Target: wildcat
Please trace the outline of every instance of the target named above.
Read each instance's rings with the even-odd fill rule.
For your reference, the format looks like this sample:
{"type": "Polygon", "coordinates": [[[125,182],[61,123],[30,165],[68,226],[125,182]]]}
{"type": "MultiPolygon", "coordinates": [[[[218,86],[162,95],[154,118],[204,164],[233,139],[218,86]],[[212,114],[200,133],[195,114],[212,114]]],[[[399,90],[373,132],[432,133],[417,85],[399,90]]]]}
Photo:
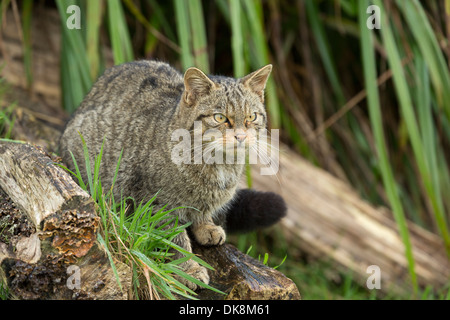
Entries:
{"type": "MultiPolygon", "coordinates": [[[[104,144],[100,176],[103,188],[108,191],[112,184],[119,155],[124,150],[113,191],[115,198],[132,197],[137,203],[148,200],[158,193],[154,204],[157,210],[167,204],[166,209],[181,207],[186,208],[174,210],[172,214],[177,215],[180,223],[192,222],[188,232],[183,231],[173,241],[191,253],[191,236],[201,245],[222,245],[226,238],[224,227],[229,231],[245,231],[273,224],[285,215],[286,209],[283,199],[275,194],[237,188],[244,168],[243,164],[174,163],[171,158],[173,146],[179,142],[171,140],[171,133],[178,129],[186,129],[192,134],[195,120],[201,124],[203,134],[212,127],[223,134],[218,140],[200,145],[203,151],[209,146],[233,142],[233,148],[225,147],[218,152],[235,153],[238,148],[244,148],[257,143],[256,131],[267,128],[267,117],[264,104],[264,88],[273,66],[268,65],[240,79],[218,76],[208,76],[196,68],[189,68],[183,75],[166,63],[155,61],[135,61],[110,68],[99,78],[67,124],[60,141],[60,154],[70,169],[74,169],[70,150],[74,156],[85,180],[86,172],[80,135],[85,139],[91,160],[97,155],[104,144]]],[[[188,260],[183,265],[184,271],[207,284],[209,277],[206,269],[194,261],[188,260]]],[[[184,281],[193,290],[198,287],[192,282],[184,281]]]]}

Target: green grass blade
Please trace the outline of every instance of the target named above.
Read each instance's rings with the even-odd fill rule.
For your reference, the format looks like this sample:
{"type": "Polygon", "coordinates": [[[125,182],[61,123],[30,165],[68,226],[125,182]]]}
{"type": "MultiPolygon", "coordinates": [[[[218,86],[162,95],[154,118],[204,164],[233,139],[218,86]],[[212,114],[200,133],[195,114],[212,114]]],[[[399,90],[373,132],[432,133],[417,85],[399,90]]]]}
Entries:
{"type": "Polygon", "coordinates": [[[120,0],[107,0],[107,7],[109,26],[109,33],[112,46],[114,61],[115,65],[121,64],[125,62],[134,60],[133,47],[132,49],[131,41],[122,6],[120,0]]]}
{"type": "Polygon", "coordinates": [[[181,62],[184,69],[194,66],[194,60],[191,52],[191,48],[190,43],[191,39],[190,35],[191,33],[189,19],[187,4],[189,2],[182,0],[174,0],[175,13],[176,17],[177,25],[177,31],[179,40],[179,44],[181,49],[181,62]]]}
{"type": "MultiPolygon", "coordinates": [[[[0,138],[6,139],[10,139],[16,118],[16,117],[13,112],[17,105],[17,102],[15,102],[8,106],[7,106],[3,109],[0,108],[0,138]]],[[[1,92],[3,88],[1,88],[2,82],[0,79],[0,101],[2,100],[3,96],[3,92],[1,92]]],[[[0,73],[2,69],[0,66],[0,73]]]]}
{"type": "Polygon", "coordinates": [[[320,56],[329,80],[332,87],[337,100],[338,105],[344,105],[345,101],[345,97],[337,73],[334,61],[332,57],[331,52],[328,45],[329,41],[326,36],[326,34],[322,23],[320,20],[317,5],[319,4],[315,1],[311,1],[305,0],[305,7],[307,12],[308,20],[310,24],[313,35],[319,51],[320,56]]]}
{"type": "Polygon", "coordinates": [[[105,241],[101,236],[102,235],[98,234],[97,237],[98,242],[102,245],[104,249],[107,254],[108,258],[110,262],[111,267],[115,276],[117,283],[121,291],[123,291],[122,284],[121,286],[120,278],[118,274],[117,268],[116,268],[112,254],[108,248],[108,247],[105,241]]]}
{"type": "MultiPolygon", "coordinates": [[[[74,174],[77,178],[78,179],[78,183],[83,190],[88,191],[87,187],[83,181],[81,173],[78,166],[77,161],[75,157],[71,151],[69,151],[76,171],[76,174],[74,174]]],[[[68,169],[65,170],[67,170],[70,172],[72,172],[68,169]]]]}
{"type": "Polygon", "coordinates": [[[233,61],[234,75],[236,77],[243,77],[245,74],[247,69],[245,63],[246,61],[244,55],[244,44],[242,27],[241,20],[241,6],[239,0],[229,0],[230,13],[231,23],[231,30],[232,34],[231,39],[231,44],[233,61]]]}
{"type": "Polygon", "coordinates": [[[83,37],[82,30],[73,29],[69,30],[65,24],[68,18],[67,7],[73,2],[65,0],[57,0],[56,2],[61,20],[62,26],[61,75],[64,107],[67,111],[72,112],[76,109],[92,85],[89,62],[87,58],[85,43],[83,37]]]}
{"type": "Polygon", "coordinates": [[[109,193],[110,195],[112,194],[115,183],[116,182],[119,171],[120,166],[122,159],[123,153],[123,149],[122,149],[118,159],[114,175],[111,186],[109,193]]]}
{"type": "MultiPolygon", "coordinates": [[[[257,0],[252,1],[242,1],[241,3],[245,9],[245,15],[248,21],[249,27],[250,41],[253,47],[253,54],[251,58],[251,62],[252,68],[256,69],[270,63],[267,42],[263,26],[263,10],[261,1],[257,0]]],[[[268,80],[266,87],[266,104],[272,127],[277,128],[281,127],[281,114],[280,116],[281,109],[279,103],[274,80],[272,76],[268,80]]]]}
{"type": "Polygon", "coordinates": [[[80,70],[77,65],[73,63],[77,58],[71,48],[69,43],[68,38],[63,36],[62,42],[61,59],[61,81],[63,96],[63,103],[64,107],[67,111],[71,113],[75,111],[78,106],[82,101],[84,97],[87,92],[87,88],[83,85],[83,81],[80,74],[80,70]]]}
{"type": "Polygon", "coordinates": [[[84,44],[82,31],[75,29],[69,30],[66,25],[66,22],[69,16],[66,10],[68,6],[72,2],[65,0],[56,0],[56,2],[61,19],[62,23],[62,36],[67,40],[68,46],[73,53],[75,59],[71,62],[76,64],[79,69],[81,78],[83,82],[83,86],[90,89],[92,82],[90,78],[90,68],[89,63],[86,56],[86,49],[84,44]]]}
{"type": "Polygon", "coordinates": [[[190,17],[189,22],[190,20],[191,27],[192,41],[194,57],[197,67],[207,74],[210,72],[209,67],[208,50],[204,17],[201,0],[189,0],[187,3],[190,17]]]}
{"type": "Polygon", "coordinates": [[[430,70],[431,79],[433,83],[439,106],[443,107],[446,113],[448,119],[450,119],[450,73],[449,69],[432,28],[420,2],[416,0],[411,1],[397,1],[397,7],[401,10],[416,41],[424,58],[425,58],[430,70]]]}
{"type": "Polygon", "coordinates": [[[87,145],[81,133],[79,133],[81,139],[85,163],[85,168],[88,181],[89,190],[92,197],[96,200],[96,195],[97,195],[94,189],[94,184],[92,172],[91,161],[87,145]]]}
{"type": "Polygon", "coordinates": [[[94,193],[96,196],[96,198],[94,198],[94,201],[97,197],[97,196],[102,194],[100,176],[100,167],[103,154],[104,145],[105,141],[104,137],[101,147],[101,149],[98,155],[96,156],[94,164],[94,169],[93,182],[94,186],[93,187],[94,193]]]}
{"type": "Polygon", "coordinates": [[[359,1],[359,20],[361,36],[361,46],[365,85],[367,92],[367,98],[372,129],[373,130],[379,164],[384,186],[403,242],[405,247],[405,255],[408,262],[408,268],[413,288],[416,293],[418,289],[417,277],[415,271],[415,263],[411,247],[410,237],[402,204],[400,200],[393,174],[389,161],[383,128],[383,123],[376,79],[377,79],[374,50],[372,46],[373,42],[372,37],[373,35],[366,25],[367,14],[365,9],[369,6],[369,1],[359,1]]]}
{"type": "MultiPolygon", "coordinates": [[[[433,192],[434,192],[442,212],[444,212],[444,208],[443,195],[441,190],[445,190],[445,188],[441,188],[441,179],[443,184],[445,179],[449,179],[448,173],[438,161],[439,155],[444,153],[438,142],[439,139],[437,135],[436,128],[433,117],[433,103],[431,97],[430,79],[426,62],[418,52],[415,56],[416,63],[415,64],[417,88],[415,98],[416,96],[419,124],[419,132],[420,130],[422,140],[426,142],[423,145],[425,151],[424,154],[426,164],[426,168],[430,175],[433,192]]],[[[444,224],[440,227],[446,228],[444,224]]]]}

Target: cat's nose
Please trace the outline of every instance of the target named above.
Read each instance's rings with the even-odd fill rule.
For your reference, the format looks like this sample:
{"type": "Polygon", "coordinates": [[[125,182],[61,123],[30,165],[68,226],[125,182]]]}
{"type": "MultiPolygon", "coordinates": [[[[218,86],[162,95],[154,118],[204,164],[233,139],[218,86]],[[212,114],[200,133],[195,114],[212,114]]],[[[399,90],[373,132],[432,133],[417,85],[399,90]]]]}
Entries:
{"type": "Polygon", "coordinates": [[[244,131],[238,131],[235,133],[235,137],[238,142],[241,143],[246,139],[247,135],[244,131]]]}

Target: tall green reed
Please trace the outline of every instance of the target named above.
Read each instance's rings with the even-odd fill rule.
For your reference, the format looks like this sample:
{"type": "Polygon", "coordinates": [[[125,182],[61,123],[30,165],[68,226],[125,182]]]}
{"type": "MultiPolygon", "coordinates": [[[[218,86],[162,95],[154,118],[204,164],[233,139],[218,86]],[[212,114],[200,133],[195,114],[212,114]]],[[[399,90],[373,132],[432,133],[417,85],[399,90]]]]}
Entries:
{"type": "Polygon", "coordinates": [[[376,63],[373,45],[373,35],[366,25],[366,9],[368,5],[368,1],[361,1],[359,5],[359,20],[361,36],[361,43],[362,57],[365,85],[367,92],[367,97],[371,124],[374,135],[378,159],[384,186],[392,208],[405,248],[405,254],[408,261],[409,271],[415,293],[418,290],[417,279],[414,268],[415,264],[408,230],[404,211],[391,166],[387,150],[386,141],[384,131],[378,89],[376,81],[376,63]]]}
{"type": "MultiPolygon", "coordinates": [[[[390,27],[390,23],[386,17],[382,22],[386,27],[381,29],[381,33],[389,64],[393,72],[393,79],[396,95],[399,101],[402,118],[405,123],[415,159],[421,178],[425,188],[425,195],[431,204],[433,214],[446,247],[447,253],[450,258],[450,239],[445,215],[440,186],[439,178],[436,173],[433,174],[437,167],[435,159],[436,155],[432,153],[426,154],[425,144],[433,144],[433,140],[424,141],[421,136],[421,128],[418,123],[417,119],[416,110],[425,110],[432,107],[431,101],[425,101],[425,104],[418,105],[413,102],[411,89],[406,80],[405,73],[402,66],[399,49],[390,27]]],[[[434,33],[430,39],[429,34],[425,34],[423,38],[419,38],[417,44],[425,42],[433,42],[434,33]]],[[[384,7],[381,1],[374,1],[380,7],[382,16],[387,17],[384,7]]],[[[428,67],[435,60],[432,54],[429,61],[426,57],[423,61],[428,61],[428,67]]],[[[442,91],[437,90],[437,99],[441,99],[442,91]]],[[[410,17],[410,11],[405,11],[405,16],[410,17]]],[[[413,22],[419,25],[419,21],[423,22],[423,18],[413,22]]],[[[439,88],[446,85],[445,82],[439,84],[439,88]]],[[[450,89],[450,83],[447,83],[447,89],[450,89]]],[[[446,107],[442,103],[441,106],[446,107]]],[[[430,76],[433,77],[433,72],[430,76]]],[[[421,53],[427,53],[427,51],[421,53]]]]}

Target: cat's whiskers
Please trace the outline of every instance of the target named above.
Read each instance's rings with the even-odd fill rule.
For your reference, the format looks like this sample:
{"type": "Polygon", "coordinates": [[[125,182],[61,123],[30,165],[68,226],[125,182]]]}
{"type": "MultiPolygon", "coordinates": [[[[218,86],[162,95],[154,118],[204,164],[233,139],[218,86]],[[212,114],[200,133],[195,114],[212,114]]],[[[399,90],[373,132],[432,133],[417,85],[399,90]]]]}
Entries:
{"type": "MultiPolygon", "coordinates": [[[[256,152],[257,156],[262,158],[268,165],[270,165],[272,160],[270,158],[266,152],[262,150],[259,146],[259,143],[258,140],[256,144],[251,146],[250,148],[254,150],[256,152]]],[[[280,187],[281,187],[281,182],[278,176],[278,172],[274,172],[274,174],[277,180],[280,187]]]]}
{"type": "MultiPolygon", "coordinates": [[[[203,160],[203,154],[205,154],[205,152],[209,152],[210,150],[207,151],[207,148],[210,147],[213,142],[216,142],[216,140],[212,141],[203,141],[203,140],[199,143],[201,144],[196,144],[195,142],[191,144],[191,155],[196,156],[200,153],[202,153],[201,157],[202,157],[203,160]]],[[[191,131],[193,131],[192,129],[191,131]]]]}
{"type": "Polygon", "coordinates": [[[280,149],[274,146],[273,145],[273,144],[264,140],[256,140],[256,144],[263,144],[263,145],[268,147],[269,150],[272,149],[278,152],[280,152],[280,149]]]}
{"type": "Polygon", "coordinates": [[[265,154],[267,157],[267,159],[271,159],[270,158],[268,154],[269,150],[271,155],[272,155],[272,151],[274,150],[278,153],[281,151],[276,147],[274,146],[270,143],[264,140],[260,140],[258,139],[255,144],[256,148],[261,151],[261,153],[265,154]],[[262,152],[264,151],[265,153],[262,152]]]}
{"type": "Polygon", "coordinates": [[[199,153],[203,154],[205,150],[208,146],[208,144],[207,143],[203,143],[199,145],[195,145],[191,146],[191,154],[193,155],[194,159],[198,154],[199,153]]]}

